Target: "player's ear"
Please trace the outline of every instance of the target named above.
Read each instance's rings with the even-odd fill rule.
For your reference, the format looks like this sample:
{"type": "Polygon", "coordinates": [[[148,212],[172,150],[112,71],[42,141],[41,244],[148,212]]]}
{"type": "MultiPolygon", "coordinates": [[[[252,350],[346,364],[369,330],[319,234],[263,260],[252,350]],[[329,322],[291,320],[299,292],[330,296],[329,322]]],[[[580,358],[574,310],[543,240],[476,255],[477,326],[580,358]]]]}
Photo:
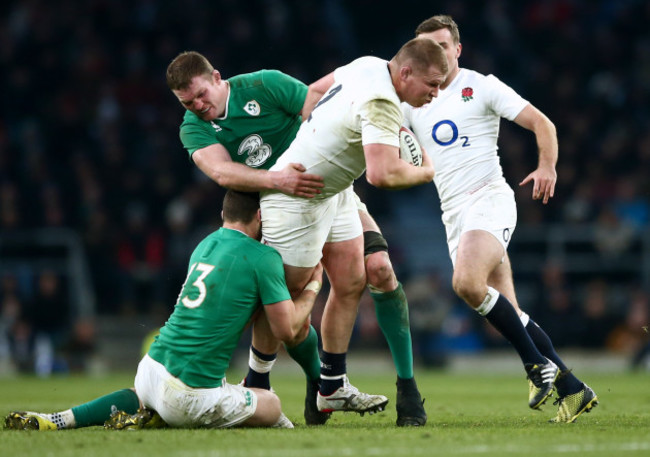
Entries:
{"type": "Polygon", "coordinates": [[[457,47],[456,58],[459,58],[461,54],[462,50],[462,44],[460,43],[458,43],[457,47]]]}
{"type": "Polygon", "coordinates": [[[221,76],[219,71],[215,69],[214,69],[212,73],[214,83],[217,84],[221,81],[221,76]]]}
{"type": "Polygon", "coordinates": [[[403,82],[404,81],[413,73],[413,71],[410,65],[405,65],[400,68],[400,78],[403,82]]]}

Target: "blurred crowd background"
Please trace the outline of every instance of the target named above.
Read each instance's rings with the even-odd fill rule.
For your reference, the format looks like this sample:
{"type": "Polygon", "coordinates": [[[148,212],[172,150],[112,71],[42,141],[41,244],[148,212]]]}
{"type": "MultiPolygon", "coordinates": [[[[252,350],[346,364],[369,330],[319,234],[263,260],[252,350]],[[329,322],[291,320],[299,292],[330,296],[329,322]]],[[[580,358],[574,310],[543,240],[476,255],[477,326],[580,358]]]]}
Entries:
{"type": "MultiPolygon", "coordinates": [[[[162,324],[174,305],[195,242],[220,225],[220,204],[224,190],[205,178],[188,159],[177,135],[184,110],[165,85],[165,69],[173,57],[187,49],[204,53],[225,78],[263,68],[279,69],[307,83],[364,54],[390,59],[423,19],[435,14],[451,14],[459,25],[463,47],[460,65],[499,77],[549,116],[558,129],[560,152],[556,195],[546,207],[530,198],[531,189],[516,186],[537,164],[534,136],[503,120],[499,144],[505,175],[517,194],[520,221],[510,249],[522,307],[545,327],[558,346],[607,350],[629,357],[630,365],[648,368],[650,273],[650,27],[650,3],[639,0],[420,1],[336,0],[232,0],[165,2],[150,0],[25,0],[4,2],[0,7],[0,85],[3,92],[0,119],[0,366],[41,374],[82,369],[101,343],[103,321],[149,322],[146,332],[162,324]]],[[[357,188],[386,232],[395,266],[410,298],[416,359],[423,364],[442,367],[450,354],[503,346],[503,342],[450,289],[450,267],[434,185],[402,192],[385,192],[369,187],[362,178],[357,188]]],[[[352,348],[385,348],[369,298],[363,297],[352,348]]]]}

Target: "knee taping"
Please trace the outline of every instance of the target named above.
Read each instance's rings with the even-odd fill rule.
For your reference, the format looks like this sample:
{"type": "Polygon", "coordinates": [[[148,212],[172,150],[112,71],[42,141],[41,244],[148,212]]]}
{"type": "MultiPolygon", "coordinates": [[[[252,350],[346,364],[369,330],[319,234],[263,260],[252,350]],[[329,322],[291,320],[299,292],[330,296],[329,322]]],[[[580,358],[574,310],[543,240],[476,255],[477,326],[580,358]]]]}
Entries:
{"type": "Polygon", "coordinates": [[[388,247],[387,242],[381,233],[373,231],[365,231],[364,234],[364,255],[369,255],[376,252],[383,251],[388,251],[388,247]]]}

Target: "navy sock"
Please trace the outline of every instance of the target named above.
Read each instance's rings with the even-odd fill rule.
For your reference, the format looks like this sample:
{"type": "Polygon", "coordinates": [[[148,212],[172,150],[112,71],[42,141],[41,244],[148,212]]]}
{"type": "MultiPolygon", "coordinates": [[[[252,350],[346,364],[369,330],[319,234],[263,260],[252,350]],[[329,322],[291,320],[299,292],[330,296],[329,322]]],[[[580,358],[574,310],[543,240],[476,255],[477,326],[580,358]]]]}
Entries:
{"type": "Polygon", "coordinates": [[[330,353],[322,350],[321,365],[321,374],[320,393],[325,396],[331,394],[339,388],[343,386],[343,379],[346,373],[346,353],[330,353]]]}
{"type": "Polygon", "coordinates": [[[555,350],[552,342],[550,338],[538,324],[531,319],[529,319],[526,330],[541,353],[546,357],[551,360],[559,367],[561,371],[555,383],[559,396],[566,396],[577,392],[582,389],[582,383],[567,367],[563,362],[555,350]]]}
{"type": "Polygon", "coordinates": [[[543,364],[548,362],[534,344],[523,325],[512,304],[501,293],[492,309],[484,316],[515,348],[524,364],[543,364]]]}
{"type": "Polygon", "coordinates": [[[278,354],[265,354],[251,346],[250,349],[249,370],[245,378],[245,386],[270,390],[270,372],[272,365],[278,354]]]}
{"type": "Polygon", "coordinates": [[[548,336],[538,324],[531,319],[530,318],[526,328],[525,326],[527,332],[538,349],[543,355],[554,362],[562,371],[567,370],[567,368],[559,357],[554,348],[552,342],[548,336]]]}

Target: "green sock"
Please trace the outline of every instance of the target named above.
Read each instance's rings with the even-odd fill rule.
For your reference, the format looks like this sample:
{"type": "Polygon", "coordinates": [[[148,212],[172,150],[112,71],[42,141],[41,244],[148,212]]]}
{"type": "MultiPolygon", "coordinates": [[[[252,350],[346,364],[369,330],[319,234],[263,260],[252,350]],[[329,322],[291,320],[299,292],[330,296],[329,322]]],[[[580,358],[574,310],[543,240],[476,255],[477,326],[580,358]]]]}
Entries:
{"type": "Polygon", "coordinates": [[[76,423],[76,427],[82,427],[98,425],[103,425],[105,421],[109,419],[111,414],[117,410],[122,410],[130,414],[134,414],[139,409],[139,400],[135,392],[130,389],[123,389],[104,396],[100,397],[78,406],[72,408],[76,423]]]}
{"type": "Polygon", "coordinates": [[[408,379],[413,378],[413,361],[412,346],[407,299],[400,282],[397,287],[393,292],[379,293],[371,292],[371,296],[375,304],[375,309],[378,323],[388,343],[391,352],[398,376],[403,379],[408,379]]]}
{"type": "Polygon", "coordinates": [[[316,380],[320,378],[320,359],[318,349],[318,337],[315,328],[310,325],[309,333],[305,340],[299,344],[291,348],[285,346],[288,353],[302,368],[306,375],[308,380],[316,380]]]}

